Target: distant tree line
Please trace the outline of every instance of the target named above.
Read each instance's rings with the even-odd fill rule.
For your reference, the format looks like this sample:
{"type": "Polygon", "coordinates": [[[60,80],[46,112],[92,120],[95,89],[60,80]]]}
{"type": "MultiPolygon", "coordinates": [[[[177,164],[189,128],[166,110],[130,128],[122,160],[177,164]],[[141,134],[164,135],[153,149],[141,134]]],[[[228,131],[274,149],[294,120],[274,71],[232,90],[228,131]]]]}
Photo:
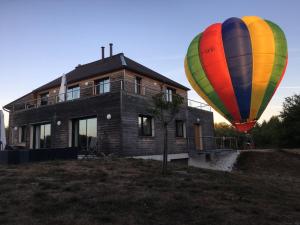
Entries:
{"type": "Polygon", "coordinates": [[[249,132],[250,135],[236,131],[232,126],[225,123],[221,123],[215,124],[215,135],[218,137],[228,136],[237,138],[239,148],[244,148],[246,143],[250,141],[249,138],[251,134],[254,145],[257,148],[300,148],[300,95],[296,94],[286,98],[283,104],[283,108],[279,116],[274,116],[269,119],[269,121],[263,121],[261,124],[257,123],[255,127],[249,132]]]}

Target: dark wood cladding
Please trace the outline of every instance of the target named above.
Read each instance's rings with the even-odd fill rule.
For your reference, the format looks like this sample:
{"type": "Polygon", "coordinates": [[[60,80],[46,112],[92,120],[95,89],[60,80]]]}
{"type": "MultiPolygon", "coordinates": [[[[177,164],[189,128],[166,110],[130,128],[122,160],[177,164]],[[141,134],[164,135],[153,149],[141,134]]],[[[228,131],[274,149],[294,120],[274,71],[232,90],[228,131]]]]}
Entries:
{"type": "MultiPolygon", "coordinates": [[[[141,95],[127,94],[122,95],[122,114],[121,112],[122,120],[122,150],[121,154],[126,156],[151,155],[162,154],[163,149],[163,140],[164,136],[162,124],[159,120],[154,118],[154,137],[147,137],[139,136],[138,131],[138,117],[140,114],[145,115],[151,115],[151,109],[153,106],[147,98],[141,95]]],[[[213,114],[210,112],[194,108],[183,106],[172,122],[168,125],[168,144],[169,154],[183,153],[187,153],[188,149],[188,139],[194,140],[194,134],[193,125],[197,123],[197,118],[200,118],[204,136],[213,136],[213,114]],[[175,121],[180,120],[184,121],[186,129],[186,137],[176,137],[176,132],[175,121]]],[[[212,144],[213,139],[208,139],[209,143],[205,143],[204,148],[212,144]]]]}
{"type": "MultiPolygon", "coordinates": [[[[103,152],[124,156],[156,155],[162,154],[163,148],[163,139],[164,135],[161,123],[158,119],[154,118],[153,122],[154,126],[154,136],[143,137],[139,135],[138,128],[138,115],[151,115],[152,102],[151,97],[170,86],[163,83],[135,73],[127,70],[114,71],[115,72],[81,81],[75,84],[80,86],[80,99],[43,106],[36,108],[25,109],[24,105],[17,111],[11,111],[9,121],[10,130],[9,141],[10,144],[19,144],[19,134],[18,129],[22,126],[26,126],[26,143],[21,144],[28,148],[31,147],[32,132],[34,124],[51,123],[51,148],[65,148],[71,146],[71,125],[73,119],[88,117],[97,117],[97,131],[98,149],[103,152]],[[110,82],[110,92],[100,95],[94,95],[95,81],[109,76],[110,82]],[[137,76],[141,81],[140,94],[136,94],[135,80],[137,76]],[[111,119],[107,119],[107,114],[111,114],[111,119]]],[[[206,137],[213,137],[213,112],[187,107],[187,94],[186,90],[176,88],[176,92],[184,97],[185,101],[174,121],[169,124],[168,131],[168,148],[170,154],[181,153],[187,153],[189,149],[194,148],[193,144],[194,136],[194,124],[200,124],[202,127],[202,135],[206,137]],[[182,120],[186,128],[185,137],[176,137],[176,127],[175,120],[182,120]]],[[[40,100],[39,93],[25,96],[14,102],[34,100],[38,105],[40,100]]],[[[203,146],[205,150],[213,148],[213,138],[204,140],[203,146]]],[[[48,90],[50,98],[55,98],[59,91],[58,87],[48,90]]]]}
{"type": "Polygon", "coordinates": [[[48,105],[43,107],[30,109],[17,112],[10,114],[10,126],[16,143],[18,136],[18,132],[14,131],[13,127],[18,127],[26,125],[27,129],[27,138],[26,147],[30,148],[30,125],[42,123],[51,123],[51,134],[52,139],[51,142],[52,148],[63,148],[69,146],[69,141],[70,121],[76,118],[81,118],[94,116],[97,117],[97,127],[99,148],[107,151],[108,148],[110,152],[118,153],[120,148],[120,93],[107,93],[100,96],[96,96],[88,98],[59,103],[54,105],[48,105]],[[107,114],[111,114],[111,119],[107,120],[107,114]],[[61,121],[61,125],[57,125],[57,121],[61,121]]]}
{"type": "Polygon", "coordinates": [[[189,138],[188,149],[191,150],[195,150],[194,141],[195,136],[194,135],[194,125],[196,124],[202,127],[202,132],[203,150],[210,150],[215,148],[214,129],[213,117],[213,113],[209,111],[203,110],[196,108],[188,107],[188,122],[186,128],[187,135],[189,138]]]}

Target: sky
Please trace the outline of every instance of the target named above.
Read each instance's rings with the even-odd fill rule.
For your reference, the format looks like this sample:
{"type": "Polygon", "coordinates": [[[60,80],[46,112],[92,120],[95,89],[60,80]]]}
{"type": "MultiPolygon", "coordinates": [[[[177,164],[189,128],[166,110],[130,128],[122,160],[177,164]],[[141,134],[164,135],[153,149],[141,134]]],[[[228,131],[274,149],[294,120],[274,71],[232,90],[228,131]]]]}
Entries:
{"type": "MultiPolygon", "coordinates": [[[[196,35],[213,23],[225,21],[228,17],[241,17],[247,15],[256,15],[277,23],[285,32],[288,43],[289,61],[285,76],[280,86],[260,120],[267,120],[273,115],[278,115],[281,109],[284,98],[300,92],[300,45],[299,38],[300,34],[299,17],[300,1],[294,0],[268,0],[235,1],[231,0],[187,1],[158,1],[154,0],[124,1],[91,1],[87,0],[77,1],[56,0],[32,1],[0,0],[0,107],[30,92],[34,89],[68,72],[78,65],[86,63],[100,59],[101,46],[106,46],[106,55],[108,55],[108,45],[111,41],[114,45],[114,53],[122,52],[128,57],[192,89],[185,76],[183,62],[189,44],[196,35]]],[[[189,98],[204,102],[193,90],[189,94],[189,98]]],[[[215,122],[225,122],[224,118],[214,112],[215,122]]],[[[8,118],[6,113],[6,124],[8,118]]]]}

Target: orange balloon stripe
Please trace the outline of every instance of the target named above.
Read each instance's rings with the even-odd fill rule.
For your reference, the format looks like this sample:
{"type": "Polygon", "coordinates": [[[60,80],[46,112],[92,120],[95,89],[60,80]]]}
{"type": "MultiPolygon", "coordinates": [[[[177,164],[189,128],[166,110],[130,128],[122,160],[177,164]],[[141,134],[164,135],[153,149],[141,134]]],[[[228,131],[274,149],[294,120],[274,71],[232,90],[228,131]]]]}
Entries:
{"type": "Polygon", "coordinates": [[[267,86],[271,77],[275,58],[275,44],[274,35],[271,28],[268,23],[259,17],[255,16],[244,16],[242,19],[245,23],[249,30],[252,47],[253,61],[252,87],[251,103],[249,120],[257,120],[258,114],[259,109],[263,101],[263,97],[264,97],[267,86]]]}
{"type": "Polygon", "coordinates": [[[234,119],[234,121],[241,121],[241,118],[237,102],[231,81],[231,79],[227,65],[223,44],[222,37],[222,23],[218,23],[210,26],[204,31],[200,43],[199,48],[199,52],[203,68],[208,79],[214,88],[219,97],[222,101],[227,109],[234,119]]]}

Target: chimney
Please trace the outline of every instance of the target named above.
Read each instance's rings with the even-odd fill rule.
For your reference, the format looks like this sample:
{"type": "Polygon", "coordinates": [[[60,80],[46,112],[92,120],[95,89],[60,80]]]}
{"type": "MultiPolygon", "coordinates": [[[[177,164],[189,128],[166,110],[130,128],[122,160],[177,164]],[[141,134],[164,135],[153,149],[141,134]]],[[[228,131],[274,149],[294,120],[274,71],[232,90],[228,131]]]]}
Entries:
{"type": "Polygon", "coordinates": [[[105,57],[105,47],[103,46],[101,47],[102,51],[102,59],[106,58],[105,57]]]}
{"type": "Polygon", "coordinates": [[[109,43],[110,47],[110,58],[113,54],[113,44],[111,43],[109,43]]]}

